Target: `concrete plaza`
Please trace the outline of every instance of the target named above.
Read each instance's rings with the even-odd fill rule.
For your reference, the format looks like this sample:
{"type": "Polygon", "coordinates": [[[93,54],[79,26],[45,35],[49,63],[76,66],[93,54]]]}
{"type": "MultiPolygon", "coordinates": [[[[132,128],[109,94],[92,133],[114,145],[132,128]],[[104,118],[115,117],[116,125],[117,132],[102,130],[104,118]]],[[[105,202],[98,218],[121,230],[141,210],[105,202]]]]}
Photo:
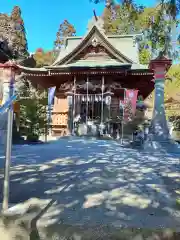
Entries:
{"type": "MultiPolygon", "coordinates": [[[[10,189],[10,204],[15,204],[26,201],[32,198],[36,201],[44,203],[51,199],[57,200],[51,208],[42,218],[41,223],[45,224],[50,221],[52,222],[57,221],[69,224],[108,225],[119,227],[123,226],[142,227],[171,227],[175,228],[180,226],[180,214],[175,200],[180,196],[180,174],[179,157],[163,153],[154,152],[146,153],[143,151],[121,147],[119,143],[114,141],[77,138],[64,138],[47,144],[14,146],[12,154],[12,159],[10,189]]],[[[2,200],[3,167],[4,157],[1,153],[0,169],[1,167],[0,180],[1,202],[2,200]]]]}

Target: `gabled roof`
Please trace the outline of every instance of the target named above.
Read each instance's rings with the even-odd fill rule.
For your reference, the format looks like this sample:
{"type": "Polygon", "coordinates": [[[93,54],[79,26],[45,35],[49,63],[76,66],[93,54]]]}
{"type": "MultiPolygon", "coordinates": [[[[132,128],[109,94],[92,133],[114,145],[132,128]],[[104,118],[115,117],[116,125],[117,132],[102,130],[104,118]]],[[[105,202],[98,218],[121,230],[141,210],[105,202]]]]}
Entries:
{"type": "Polygon", "coordinates": [[[72,62],[75,57],[87,47],[92,44],[92,39],[96,37],[102,46],[120,63],[138,64],[139,63],[138,58],[138,51],[137,46],[134,45],[134,39],[136,35],[109,36],[109,37],[104,34],[99,27],[98,24],[94,23],[94,24],[85,36],[85,37],[81,38],[79,37],[75,37],[67,38],[66,43],[66,47],[63,49],[61,51],[55,62],[50,66],[46,68],[53,68],[59,66],[68,64],[72,62]]]}
{"type": "Polygon", "coordinates": [[[51,75],[56,74],[70,73],[77,70],[81,72],[81,70],[98,70],[96,71],[107,69],[112,70],[121,70],[121,69],[134,72],[148,72],[149,74],[149,70],[148,66],[139,64],[139,57],[138,46],[136,42],[136,37],[142,34],[128,35],[112,35],[106,36],[102,27],[96,20],[88,30],[87,34],[83,37],[77,37],[75,36],[66,38],[65,43],[65,47],[60,51],[59,55],[56,60],[53,64],[49,66],[45,66],[41,68],[29,68],[23,67],[19,65],[20,69],[27,74],[32,75],[37,75],[38,73],[43,76],[51,75]]]}

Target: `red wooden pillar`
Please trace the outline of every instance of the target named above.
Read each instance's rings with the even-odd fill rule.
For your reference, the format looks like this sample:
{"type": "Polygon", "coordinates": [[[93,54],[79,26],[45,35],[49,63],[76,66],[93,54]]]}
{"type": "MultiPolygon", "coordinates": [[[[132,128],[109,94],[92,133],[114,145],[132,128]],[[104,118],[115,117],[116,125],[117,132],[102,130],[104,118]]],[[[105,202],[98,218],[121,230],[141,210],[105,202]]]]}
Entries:
{"type": "MultiPolygon", "coordinates": [[[[3,210],[4,210],[8,209],[9,195],[9,188],[10,170],[11,160],[12,140],[12,136],[13,116],[13,109],[9,109],[6,116],[6,113],[1,116],[1,121],[4,123],[0,125],[4,127],[4,129],[0,129],[2,134],[1,139],[4,138],[4,141],[6,138],[6,155],[5,164],[4,179],[3,200],[2,206],[3,210]],[[7,128],[7,134],[6,131],[6,126],[7,128]]],[[[4,64],[0,64],[1,78],[2,83],[3,81],[3,98],[2,103],[4,103],[13,95],[14,91],[14,83],[16,70],[19,68],[12,62],[10,61],[4,64]]]]}
{"type": "MultiPolygon", "coordinates": [[[[3,64],[0,64],[0,78],[2,90],[2,93],[1,104],[4,104],[9,98],[11,86],[13,89],[14,82],[13,82],[15,78],[15,74],[18,68],[13,62],[9,61],[3,64]]],[[[0,144],[5,144],[6,140],[7,122],[7,115],[6,117],[4,113],[3,115],[0,116],[0,144]]]]}
{"type": "Polygon", "coordinates": [[[10,91],[14,86],[15,75],[18,69],[17,65],[13,62],[11,61],[9,61],[3,64],[0,64],[0,81],[2,81],[3,90],[3,94],[2,103],[3,105],[9,98],[10,91]]]}

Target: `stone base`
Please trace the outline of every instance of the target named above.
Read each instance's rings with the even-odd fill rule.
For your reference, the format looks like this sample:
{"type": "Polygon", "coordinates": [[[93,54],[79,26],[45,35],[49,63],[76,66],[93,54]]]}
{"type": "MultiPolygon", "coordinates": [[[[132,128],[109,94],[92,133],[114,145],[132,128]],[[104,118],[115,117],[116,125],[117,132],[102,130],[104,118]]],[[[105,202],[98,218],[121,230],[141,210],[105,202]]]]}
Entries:
{"type": "Polygon", "coordinates": [[[86,124],[79,124],[78,128],[78,132],[77,130],[79,136],[83,136],[87,135],[88,131],[88,128],[86,124]]]}
{"type": "Polygon", "coordinates": [[[82,123],[81,125],[80,123],[77,129],[77,135],[80,136],[94,136],[94,137],[98,135],[98,129],[97,125],[96,125],[92,122],[87,123],[89,124],[82,123]]]}
{"type": "Polygon", "coordinates": [[[153,138],[155,139],[148,138],[146,142],[145,140],[144,147],[143,145],[145,151],[154,151],[170,153],[175,154],[180,154],[180,144],[179,144],[173,140],[171,139],[162,140],[158,139],[153,138]]]}

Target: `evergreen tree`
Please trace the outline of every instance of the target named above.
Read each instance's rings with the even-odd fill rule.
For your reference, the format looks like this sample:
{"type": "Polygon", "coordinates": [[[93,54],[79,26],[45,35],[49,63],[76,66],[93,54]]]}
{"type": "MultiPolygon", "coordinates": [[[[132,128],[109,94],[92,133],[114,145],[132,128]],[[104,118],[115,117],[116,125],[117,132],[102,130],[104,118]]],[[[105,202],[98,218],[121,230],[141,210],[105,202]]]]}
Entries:
{"type": "Polygon", "coordinates": [[[20,131],[21,135],[26,136],[28,140],[34,141],[38,139],[40,135],[45,134],[47,126],[47,119],[46,115],[47,109],[47,93],[43,90],[42,90],[37,86],[33,86],[31,82],[26,79],[21,79],[17,87],[18,89],[17,88],[18,97],[20,105],[20,131]]]}
{"type": "Polygon", "coordinates": [[[14,23],[14,28],[16,35],[16,40],[18,47],[17,49],[18,57],[24,57],[28,56],[28,47],[27,43],[26,34],[24,23],[24,22],[21,16],[21,11],[20,7],[16,6],[13,9],[10,17],[12,22],[14,23]]]}
{"type": "Polygon", "coordinates": [[[0,12],[0,49],[3,54],[5,57],[5,61],[10,58],[14,58],[18,56],[17,47],[18,43],[16,41],[16,34],[14,29],[14,25],[12,22],[10,17],[6,14],[1,14],[0,12]]]}

